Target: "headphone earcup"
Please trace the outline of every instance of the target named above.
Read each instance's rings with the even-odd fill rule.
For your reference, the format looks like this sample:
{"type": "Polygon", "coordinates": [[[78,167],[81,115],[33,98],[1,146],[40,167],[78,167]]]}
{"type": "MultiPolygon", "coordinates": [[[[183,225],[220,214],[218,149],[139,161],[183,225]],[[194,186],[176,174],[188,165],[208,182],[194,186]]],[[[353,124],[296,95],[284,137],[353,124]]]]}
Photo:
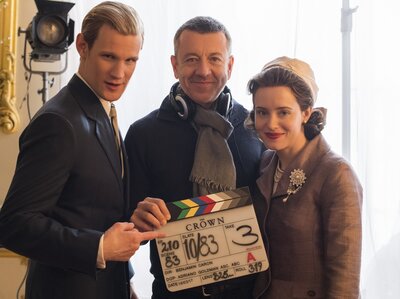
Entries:
{"type": "Polygon", "coordinates": [[[178,114],[183,120],[187,120],[189,116],[189,109],[187,104],[183,97],[179,94],[177,94],[174,98],[175,106],[176,104],[177,109],[175,109],[178,114]]]}
{"type": "Polygon", "coordinates": [[[171,88],[169,96],[170,102],[174,109],[177,113],[179,117],[185,120],[192,118],[195,112],[196,108],[195,104],[191,101],[186,99],[184,95],[184,94],[179,93],[179,82],[176,82],[171,88]]]}
{"type": "Polygon", "coordinates": [[[230,92],[229,91],[227,92],[222,92],[218,100],[217,99],[217,104],[216,111],[221,115],[225,117],[227,117],[232,107],[231,96],[230,92]]]}

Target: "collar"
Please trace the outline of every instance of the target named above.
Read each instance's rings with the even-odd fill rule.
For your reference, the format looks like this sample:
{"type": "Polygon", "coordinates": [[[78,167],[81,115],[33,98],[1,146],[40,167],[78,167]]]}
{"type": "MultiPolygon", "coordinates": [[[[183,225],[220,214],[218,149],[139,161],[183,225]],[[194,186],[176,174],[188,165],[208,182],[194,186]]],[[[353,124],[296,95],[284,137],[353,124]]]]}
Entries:
{"type": "Polygon", "coordinates": [[[308,143],[292,162],[286,168],[279,182],[276,190],[274,194],[272,194],[273,179],[273,175],[277,166],[279,159],[275,151],[271,150],[267,150],[263,155],[261,165],[264,167],[261,170],[261,175],[257,180],[257,185],[265,198],[275,197],[279,196],[286,195],[289,184],[291,172],[295,169],[299,169],[303,170],[307,178],[310,177],[315,168],[320,164],[320,162],[324,155],[330,151],[330,147],[321,134],[319,134],[311,140],[308,143]]]}
{"type": "Polygon", "coordinates": [[[110,113],[111,106],[111,102],[108,101],[98,96],[98,95],[88,83],[79,73],[78,71],[76,74],[91,90],[94,93],[101,103],[107,115],[111,114],[110,113]]]}

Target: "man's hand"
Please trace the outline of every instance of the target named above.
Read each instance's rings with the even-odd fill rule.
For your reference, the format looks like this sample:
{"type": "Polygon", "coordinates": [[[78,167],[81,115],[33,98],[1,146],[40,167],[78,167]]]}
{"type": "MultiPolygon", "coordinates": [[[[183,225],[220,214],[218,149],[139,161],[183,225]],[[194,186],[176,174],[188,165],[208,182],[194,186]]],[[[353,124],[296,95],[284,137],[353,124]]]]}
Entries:
{"type": "Polygon", "coordinates": [[[137,207],[133,213],[130,219],[135,225],[135,227],[141,231],[150,231],[160,228],[167,223],[167,222],[171,217],[167,207],[165,203],[162,199],[147,197],[142,201],[138,203],[137,207]]]}
{"type": "Polygon", "coordinates": [[[135,227],[133,223],[122,222],[124,223],[116,223],[111,227],[104,233],[103,248],[103,252],[105,261],[128,261],[136,251],[139,247],[141,242],[154,239],[154,238],[165,237],[165,234],[163,233],[153,231],[145,232],[139,232],[135,227]]]}

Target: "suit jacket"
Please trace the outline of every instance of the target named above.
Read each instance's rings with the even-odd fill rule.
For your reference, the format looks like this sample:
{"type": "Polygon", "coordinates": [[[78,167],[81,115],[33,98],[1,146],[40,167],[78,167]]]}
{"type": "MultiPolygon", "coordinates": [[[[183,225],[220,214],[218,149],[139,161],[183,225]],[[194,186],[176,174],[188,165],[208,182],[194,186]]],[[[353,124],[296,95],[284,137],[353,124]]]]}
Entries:
{"type": "Polygon", "coordinates": [[[359,298],[359,281],[361,254],[361,224],[362,188],[349,163],[331,151],[322,135],[318,135],[306,145],[304,149],[287,168],[278,184],[276,192],[272,194],[273,178],[278,161],[277,152],[269,150],[265,152],[262,161],[262,174],[256,182],[265,201],[255,200],[257,214],[267,240],[270,263],[270,270],[259,275],[254,292],[254,297],[268,299],[305,298],[359,298]],[[295,169],[301,169],[307,178],[297,193],[290,195],[285,203],[283,200],[287,195],[291,172],[295,169]]]}
{"type": "MultiPolygon", "coordinates": [[[[20,149],[15,174],[0,214],[0,242],[7,248],[31,259],[26,286],[26,298],[75,298],[128,298],[127,263],[117,262],[108,262],[105,270],[95,268],[100,237],[115,222],[129,219],[127,204],[128,189],[121,176],[121,166],[109,118],[97,97],[84,82],[75,75],[67,86],[41,108],[24,131],[20,138],[20,149]]],[[[129,176],[125,171],[125,180],[129,176]]]]}
{"type": "MultiPolygon", "coordinates": [[[[197,133],[189,121],[185,121],[180,118],[172,106],[167,95],[159,109],[132,124],[127,133],[125,140],[131,173],[131,191],[132,209],[136,208],[137,203],[148,196],[160,198],[167,202],[193,197],[193,184],[189,179],[193,164],[197,137],[197,133]]],[[[227,141],[232,154],[236,169],[237,177],[237,187],[254,186],[258,173],[258,168],[261,155],[265,148],[255,135],[244,128],[243,122],[248,112],[241,105],[234,101],[233,107],[229,116],[230,121],[235,128],[227,141]]],[[[155,243],[151,241],[150,247],[151,263],[151,271],[155,277],[153,285],[153,298],[167,298],[167,292],[155,243]]]]}

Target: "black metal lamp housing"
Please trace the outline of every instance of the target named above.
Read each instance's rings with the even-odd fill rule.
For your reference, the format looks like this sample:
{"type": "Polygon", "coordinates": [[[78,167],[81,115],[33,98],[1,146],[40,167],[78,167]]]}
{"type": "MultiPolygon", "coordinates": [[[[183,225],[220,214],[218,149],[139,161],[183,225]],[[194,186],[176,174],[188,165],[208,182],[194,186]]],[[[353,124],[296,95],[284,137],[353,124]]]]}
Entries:
{"type": "Polygon", "coordinates": [[[31,57],[35,60],[45,60],[54,56],[58,56],[68,50],[68,48],[74,40],[74,21],[68,17],[68,13],[75,3],[57,1],[43,0],[35,0],[38,11],[37,13],[29,25],[27,31],[27,38],[32,48],[31,57]]]}

